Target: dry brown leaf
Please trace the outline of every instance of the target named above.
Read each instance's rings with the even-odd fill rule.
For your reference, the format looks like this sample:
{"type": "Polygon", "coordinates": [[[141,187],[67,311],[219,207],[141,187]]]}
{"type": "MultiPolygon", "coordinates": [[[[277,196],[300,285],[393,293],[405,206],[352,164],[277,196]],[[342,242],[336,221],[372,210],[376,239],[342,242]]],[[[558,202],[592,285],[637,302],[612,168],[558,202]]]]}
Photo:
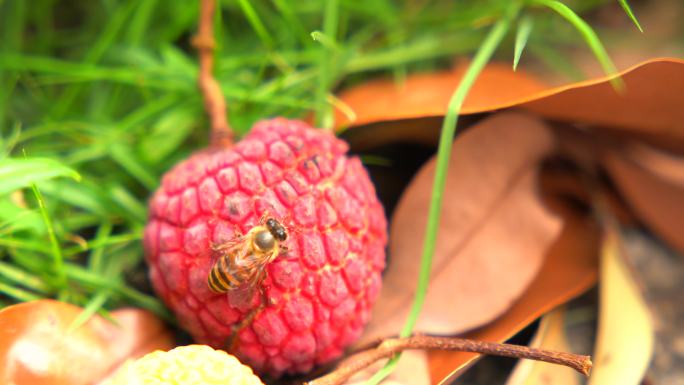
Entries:
{"type": "Polygon", "coordinates": [[[518,106],[544,117],[578,123],[583,123],[636,132],[644,136],[651,136],[656,142],[666,145],[677,145],[680,149],[684,139],[684,110],[682,106],[681,93],[684,88],[684,60],[665,58],[651,60],[632,67],[620,73],[625,84],[625,92],[617,93],[610,83],[610,77],[581,82],[547,91],[531,100],[520,103],[518,106]],[[673,140],[677,143],[667,143],[673,140]]]}
{"type": "MultiPolygon", "coordinates": [[[[614,90],[608,77],[586,81],[543,91],[531,92],[536,87],[523,85],[527,80],[501,77],[497,85],[496,76],[482,77],[480,85],[482,92],[466,103],[461,122],[468,124],[468,114],[512,107],[525,109],[542,117],[575,123],[589,124],[602,129],[601,141],[581,151],[591,152],[621,136],[627,135],[684,154],[684,110],[681,99],[681,92],[684,88],[684,60],[666,58],[647,61],[621,72],[626,88],[621,94],[614,90]],[[516,86],[520,82],[520,94],[507,94],[503,97],[490,89],[508,83],[516,86]]],[[[438,134],[439,121],[446,110],[447,101],[457,79],[445,80],[463,73],[459,71],[411,76],[401,89],[387,81],[372,82],[343,92],[339,97],[356,111],[358,118],[355,125],[374,123],[374,130],[358,130],[354,135],[356,148],[375,146],[391,141],[407,141],[434,144],[438,134]]],[[[627,149],[625,154],[610,157],[604,164],[615,180],[621,192],[641,219],[673,246],[684,252],[684,213],[684,161],[646,150],[627,149]]],[[[491,73],[506,71],[492,64],[491,73]]],[[[591,132],[587,131],[587,140],[592,140],[591,132]]]]}
{"type": "MultiPolygon", "coordinates": [[[[520,299],[507,312],[506,309],[526,285],[521,284],[503,295],[491,294],[495,298],[504,300],[490,303],[485,290],[469,290],[468,281],[482,280],[483,266],[463,265],[455,268],[461,275],[455,276],[450,267],[458,262],[440,262],[441,255],[466,251],[469,243],[504,249],[511,244],[510,234],[485,234],[486,228],[497,221],[495,217],[483,219],[481,229],[476,226],[469,233],[470,211],[450,213],[447,208],[445,217],[460,218],[461,222],[439,224],[441,231],[456,239],[438,245],[427,305],[417,329],[435,333],[455,333],[486,322],[483,313],[493,317],[505,311],[504,315],[467,337],[501,342],[514,334],[550,308],[586,290],[596,280],[597,226],[570,214],[563,236],[549,252],[542,271],[520,299]],[[483,300],[482,315],[458,302],[458,296],[464,293],[472,303],[483,300]]],[[[577,163],[589,177],[596,175],[596,155],[617,136],[628,136],[679,151],[684,150],[684,110],[680,106],[680,90],[684,88],[684,61],[673,59],[657,59],[632,67],[622,73],[626,88],[620,95],[613,89],[607,77],[543,91],[522,87],[520,94],[509,94],[499,97],[482,77],[481,90],[489,90],[467,101],[461,121],[466,126],[483,116],[470,114],[511,107],[528,110],[541,117],[572,123],[584,123],[601,130],[602,139],[588,148],[582,148],[577,163]]],[[[356,129],[354,136],[363,150],[398,140],[433,144],[449,98],[457,82],[454,73],[410,76],[402,89],[386,81],[373,82],[342,93],[341,98],[358,116],[353,126],[372,125],[373,130],[356,129]]],[[[416,178],[423,178],[424,189],[412,201],[423,203],[405,210],[401,201],[394,221],[407,223],[401,232],[392,229],[391,259],[383,293],[366,338],[395,333],[404,321],[415,284],[422,237],[417,237],[416,232],[423,231],[429,198],[430,176],[421,171],[416,178]],[[400,220],[403,210],[408,213],[400,220]]],[[[684,169],[660,156],[640,156],[630,157],[646,174],[622,178],[645,181],[655,177],[679,189],[684,169]],[[663,163],[672,166],[663,172],[663,163]]],[[[640,196],[644,203],[660,199],[663,193],[668,202],[658,210],[635,209],[647,222],[662,223],[665,216],[682,218],[673,207],[684,207],[678,200],[684,198],[684,193],[663,192],[655,182],[656,191],[640,196]]],[[[461,370],[478,356],[469,353],[429,352],[432,383],[442,379],[454,369],[461,370]]],[[[457,146],[460,140],[482,129],[487,123],[477,125],[457,140],[454,153],[476,151],[478,145],[457,146]]],[[[618,185],[633,206],[639,198],[628,198],[637,188],[619,180],[618,185]]],[[[490,191],[475,188],[470,194],[486,202],[490,191]]],[[[673,232],[683,227],[671,221],[669,225],[660,224],[660,232],[673,232]]],[[[452,159],[451,170],[474,161],[467,159],[452,159]]],[[[497,160],[504,169],[516,170],[516,162],[497,160]]],[[[525,178],[536,179],[535,175],[521,173],[513,178],[522,185],[525,178]]],[[[482,184],[496,192],[499,187],[488,181],[482,184]]],[[[511,273],[500,281],[503,288],[509,284],[511,273]]],[[[511,147],[519,147],[518,138],[508,139],[511,147]]],[[[461,192],[453,200],[468,199],[468,195],[461,192]]],[[[641,190],[652,187],[650,183],[641,183],[641,190]]],[[[615,179],[617,172],[608,165],[608,170],[615,179]]],[[[487,158],[473,158],[486,165],[487,158]]],[[[509,189],[500,191],[515,192],[516,183],[509,189]]],[[[498,151],[485,151],[494,158],[498,151]]],[[[485,212],[488,204],[477,203],[485,212]]],[[[536,163],[542,156],[532,153],[536,163]]],[[[570,158],[579,154],[565,153],[570,158]]],[[[592,141],[591,130],[587,139],[592,141]]],[[[673,239],[682,235],[672,234],[673,239]]],[[[546,251],[548,245],[539,249],[546,251]]],[[[447,193],[446,200],[453,196],[447,193]]]]}
{"type": "MultiPolygon", "coordinates": [[[[624,93],[618,94],[610,84],[611,76],[576,83],[565,86],[547,89],[530,77],[507,74],[501,65],[491,64],[485,70],[466,100],[461,115],[492,111],[512,107],[523,108],[544,117],[576,123],[580,122],[647,134],[654,141],[659,144],[684,148],[684,110],[681,99],[681,92],[684,88],[684,60],[663,58],[644,62],[621,72],[626,86],[624,93]]],[[[432,117],[440,117],[445,114],[449,98],[463,72],[460,66],[458,71],[409,76],[405,84],[401,88],[389,81],[370,82],[341,92],[338,98],[355,112],[356,118],[352,125],[357,126],[373,123],[432,117]]],[[[338,127],[345,127],[350,123],[339,114],[338,127]]]]}
{"type": "MultiPolygon", "coordinates": [[[[490,321],[502,314],[517,298],[534,278],[549,247],[558,235],[561,225],[559,219],[545,208],[537,192],[536,180],[537,164],[554,146],[553,137],[547,127],[537,120],[521,114],[506,113],[488,119],[459,137],[455,142],[446,184],[445,197],[428,295],[416,331],[437,334],[456,334],[490,321]]],[[[407,316],[416,286],[422,241],[434,171],[434,160],[430,160],[416,176],[405,192],[395,212],[391,227],[390,260],[380,297],[374,309],[373,321],[367,326],[364,341],[398,333],[407,316]]]]}
{"type": "MultiPolygon", "coordinates": [[[[572,369],[564,366],[529,360],[521,360],[516,366],[506,382],[506,385],[536,385],[540,384],[549,385],[579,385],[579,375],[572,369]]],[[[566,308],[563,306],[552,311],[544,315],[540,320],[538,329],[529,346],[539,348],[557,351],[570,352],[571,350],[566,336],[565,329],[566,308]]]]}
{"type": "Polygon", "coordinates": [[[684,157],[680,154],[676,154],[663,151],[647,145],[636,142],[630,142],[623,148],[622,152],[644,169],[649,171],[659,178],[670,184],[679,186],[684,189],[684,157]]]}
{"type": "Polygon", "coordinates": [[[621,255],[621,247],[619,237],[613,230],[609,230],[604,237],[601,254],[601,273],[599,321],[596,346],[593,357],[594,367],[587,385],[639,385],[647,368],[653,351],[654,333],[649,311],[633,278],[621,255]]]}
{"type": "MultiPolygon", "coordinates": [[[[382,121],[445,115],[447,103],[468,67],[468,63],[462,62],[450,71],[410,75],[402,85],[387,79],[367,82],[360,86],[343,91],[339,96],[340,100],[353,111],[355,118],[352,122],[342,109],[336,111],[335,121],[338,127],[355,126],[382,121]]],[[[463,107],[463,113],[470,113],[485,110],[492,110],[497,106],[506,106],[517,100],[534,95],[548,88],[539,81],[521,71],[513,72],[510,65],[492,63],[484,69],[470,91],[463,107]]]]}
{"type": "Polygon", "coordinates": [[[684,252],[684,185],[684,159],[641,145],[632,144],[628,147],[606,151],[604,159],[604,165],[610,174],[631,207],[648,226],[681,252],[684,252]]]}
{"type": "Polygon", "coordinates": [[[117,325],[98,316],[94,317],[81,327],[69,332],[69,327],[83,309],[76,306],[52,300],[40,300],[7,307],[0,312],[0,383],[22,385],[67,385],[91,384],[102,379],[116,369],[126,358],[135,358],[155,349],[170,349],[173,345],[171,335],[165,328],[162,322],[146,311],[134,309],[122,309],[112,313],[117,325]]]}
{"type": "MultiPolygon", "coordinates": [[[[520,298],[505,314],[489,324],[473,332],[466,333],[464,337],[486,341],[505,341],[546,312],[589,289],[596,282],[597,272],[599,236],[598,227],[594,221],[588,218],[582,218],[568,211],[565,216],[564,228],[560,236],[549,250],[543,265],[535,279],[520,298]]],[[[432,383],[446,383],[464,370],[478,355],[473,353],[433,351],[428,353],[432,383]]]]}

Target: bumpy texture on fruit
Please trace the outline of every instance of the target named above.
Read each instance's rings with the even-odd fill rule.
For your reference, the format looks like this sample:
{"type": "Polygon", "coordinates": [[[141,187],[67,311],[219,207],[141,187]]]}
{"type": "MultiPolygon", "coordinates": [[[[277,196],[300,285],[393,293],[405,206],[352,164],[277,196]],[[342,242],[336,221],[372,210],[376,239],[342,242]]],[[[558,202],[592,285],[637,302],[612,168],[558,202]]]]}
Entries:
{"type": "Polygon", "coordinates": [[[224,349],[234,329],[254,309],[258,309],[263,297],[257,293],[249,306],[238,305],[229,295],[213,293],[207,286],[207,276],[216,257],[211,248],[235,237],[236,229],[245,234],[258,223],[263,213],[268,212],[286,224],[290,236],[284,243],[288,250],[267,267],[267,274],[262,286],[267,299],[254,318],[238,331],[233,353],[256,370],[274,375],[307,372],[315,365],[332,361],[361,335],[381,286],[381,273],[385,265],[386,219],[369,177],[358,158],[346,156],[347,145],[330,133],[315,129],[300,121],[276,119],[257,123],[246,137],[230,149],[200,152],[168,172],[150,203],[150,219],[145,231],[144,243],[153,287],[197,341],[224,349]]]}
{"type": "Polygon", "coordinates": [[[261,381],[252,371],[249,367],[242,364],[233,356],[205,345],[190,345],[175,348],[167,352],[163,351],[157,351],[150,353],[135,361],[128,362],[110,379],[102,385],[264,385],[261,381]]]}

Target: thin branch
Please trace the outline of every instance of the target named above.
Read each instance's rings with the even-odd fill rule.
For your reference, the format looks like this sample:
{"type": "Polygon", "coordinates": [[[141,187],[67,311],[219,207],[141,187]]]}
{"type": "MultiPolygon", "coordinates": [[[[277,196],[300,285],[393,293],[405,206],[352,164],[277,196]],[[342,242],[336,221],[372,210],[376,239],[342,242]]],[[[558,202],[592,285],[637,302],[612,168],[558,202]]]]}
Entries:
{"type": "Polygon", "coordinates": [[[569,353],[550,351],[523,346],[471,340],[458,338],[423,336],[414,336],[406,338],[398,338],[385,340],[376,348],[359,353],[347,359],[334,371],[324,376],[307,383],[307,385],[339,385],[348,380],[351,376],[382,359],[389,358],[402,351],[409,349],[446,350],[468,352],[516,358],[524,358],[567,366],[576,370],[584,375],[588,376],[592,363],[589,356],[580,355],[569,353]]]}
{"type": "Polygon", "coordinates": [[[219,85],[213,75],[214,54],[215,42],[213,34],[213,23],[215,7],[216,7],[215,0],[201,0],[201,6],[199,20],[198,32],[192,40],[192,44],[198,51],[200,69],[199,70],[198,84],[204,99],[205,109],[209,117],[211,125],[211,131],[210,144],[215,147],[224,147],[232,145],[233,141],[233,132],[228,123],[226,105],[225,100],[219,85]]]}

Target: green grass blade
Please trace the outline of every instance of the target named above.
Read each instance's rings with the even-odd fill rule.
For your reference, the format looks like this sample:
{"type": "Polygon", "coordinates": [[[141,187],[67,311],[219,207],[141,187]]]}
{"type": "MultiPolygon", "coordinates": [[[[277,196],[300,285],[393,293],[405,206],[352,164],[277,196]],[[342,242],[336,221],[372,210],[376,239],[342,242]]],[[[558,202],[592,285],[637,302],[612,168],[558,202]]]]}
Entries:
{"type": "Polygon", "coordinates": [[[142,230],[141,232],[131,233],[127,233],[112,235],[102,239],[96,239],[89,242],[84,246],[82,245],[66,248],[63,253],[68,256],[73,256],[85,251],[95,250],[107,246],[124,244],[136,241],[142,239],[142,230]]]}
{"type": "MultiPolygon", "coordinates": [[[[332,59],[325,43],[320,49],[318,66],[320,72],[316,96],[317,107],[316,112],[316,123],[318,127],[327,128],[331,128],[334,122],[331,107],[328,101],[328,95],[332,81],[332,59]]],[[[338,14],[339,12],[337,0],[327,0],[324,12],[323,21],[323,36],[330,40],[329,44],[334,46],[336,40],[338,25],[338,14]]]]}
{"type": "Polygon", "coordinates": [[[378,70],[387,67],[400,66],[410,63],[446,57],[452,57],[458,54],[465,54],[476,49],[481,41],[482,37],[477,31],[465,35],[447,36],[439,40],[429,38],[421,39],[407,43],[399,47],[393,47],[375,51],[364,55],[353,56],[346,64],[344,69],[347,74],[378,70]]]}
{"type": "Polygon", "coordinates": [[[46,158],[25,158],[21,159],[5,158],[0,161],[0,195],[3,195],[38,182],[57,177],[70,177],[78,181],[82,178],[79,173],[72,169],[55,160],[46,158]]]}
{"type": "Polygon", "coordinates": [[[120,143],[116,143],[110,147],[109,151],[111,158],[130,174],[134,177],[149,190],[152,191],[157,187],[158,183],[157,177],[150,172],[137,158],[136,154],[131,151],[130,148],[120,143]]]}
{"type": "Polygon", "coordinates": [[[125,210],[125,213],[138,223],[144,224],[147,218],[147,209],[145,205],[138,200],[136,198],[133,194],[121,186],[119,185],[112,185],[109,189],[110,197],[112,201],[125,210]]]}
{"type": "Polygon", "coordinates": [[[67,333],[72,332],[82,326],[94,315],[102,308],[107,301],[111,295],[109,290],[102,290],[95,294],[88,302],[83,309],[79,314],[72,322],[67,329],[67,333]]]}
{"type": "Polygon", "coordinates": [[[35,294],[30,292],[10,285],[0,281],[0,293],[6,295],[15,299],[21,302],[27,302],[41,299],[41,297],[35,294]]]}
{"type": "MultiPolygon", "coordinates": [[[[112,225],[108,223],[99,228],[96,236],[96,240],[90,244],[99,243],[101,247],[94,247],[90,255],[89,260],[88,271],[98,275],[103,279],[116,282],[116,277],[122,275],[127,265],[130,266],[129,258],[123,258],[110,254],[108,259],[104,261],[104,245],[111,243],[111,239],[118,236],[110,236],[112,229],[112,225]]],[[[95,294],[90,298],[82,311],[69,327],[70,331],[74,330],[86,323],[92,316],[101,311],[106,303],[111,297],[113,293],[113,289],[109,287],[100,287],[95,294]]]]}
{"type": "Polygon", "coordinates": [[[54,180],[46,181],[41,183],[41,192],[51,198],[74,207],[80,208],[90,213],[105,216],[111,213],[111,202],[104,197],[106,191],[104,186],[100,186],[94,178],[88,178],[77,184],[67,180],[54,180]]]}
{"type": "MultiPolygon", "coordinates": [[[[103,258],[105,247],[101,247],[99,248],[94,248],[90,254],[88,261],[88,268],[94,272],[98,272],[103,271],[104,262],[103,258]]],[[[111,234],[113,226],[110,222],[104,222],[98,229],[95,236],[95,242],[107,242],[111,234]]]]}
{"type": "Polygon", "coordinates": [[[293,4],[288,0],[272,0],[275,6],[282,15],[288,25],[297,36],[302,43],[306,46],[309,42],[308,38],[308,34],[302,22],[297,16],[293,8],[293,4]]]}
{"type": "Polygon", "coordinates": [[[248,21],[266,48],[271,49],[274,47],[274,40],[259,17],[256,11],[252,5],[249,0],[237,0],[248,21]]]}
{"type": "Polygon", "coordinates": [[[136,290],[117,280],[103,277],[86,269],[79,265],[71,264],[66,264],[66,271],[68,278],[81,284],[100,289],[109,289],[117,293],[127,299],[133,305],[141,307],[151,311],[165,320],[173,322],[173,318],[166,307],[155,297],[144,294],[136,290]]]}
{"type": "Polygon", "coordinates": [[[143,38],[147,28],[148,28],[155,9],[157,5],[158,0],[148,0],[140,2],[129,23],[126,33],[126,40],[132,45],[139,45],[143,38]]]}
{"type": "Polygon", "coordinates": [[[340,48],[336,42],[331,38],[326,35],[320,31],[314,31],[309,35],[314,41],[318,42],[322,45],[327,49],[331,51],[339,50],[340,48]]]}
{"type": "Polygon", "coordinates": [[[176,151],[197,126],[197,118],[200,114],[198,110],[192,106],[180,106],[170,110],[155,121],[147,135],[143,136],[137,146],[137,151],[140,155],[140,157],[150,163],[158,163],[176,151]]]}
{"type": "MultiPolygon", "coordinates": [[[[407,337],[411,334],[421,312],[425,299],[430,278],[430,274],[439,226],[446,176],[459,114],[466,97],[480,73],[489,61],[494,52],[501,42],[509,29],[511,21],[515,18],[521,7],[520,2],[512,2],[506,14],[494,25],[476,53],[461,81],[450,99],[447,112],[442,125],[437,154],[435,175],[433,185],[424,242],[418,283],[410,313],[400,334],[401,337],[407,337]]],[[[371,385],[376,385],[389,375],[396,365],[400,356],[398,355],[389,360],[387,364],[367,382],[371,385]]]]}
{"type": "MultiPolygon", "coordinates": [[[[22,134],[21,123],[19,122],[14,122],[13,124],[4,126],[10,128],[4,130],[0,136],[0,161],[8,157],[19,141],[22,134]]],[[[2,111],[0,111],[0,127],[4,127],[2,125],[2,111]]],[[[12,84],[12,88],[16,83],[18,77],[14,77],[12,84]]],[[[7,95],[11,94],[11,90],[7,89],[2,91],[8,92],[7,95]]],[[[6,101],[0,96],[0,103],[6,101]]],[[[0,70],[0,81],[2,77],[0,70]]],[[[1,110],[4,107],[0,107],[1,110]]]]}
{"type": "Polygon", "coordinates": [[[64,264],[64,260],[60,245],[57,239],[52,220],[48,212],[43,198],[36,184],[32,184],[31,187],[39,207],[39,211],[46,227],[50,244],[51,253],[53,258],[53,264],[55,281],[55,285],[63,293],[59,295],[62,296],[67,288],[67,279],[64,264]]]}
{"type": "MultiPolygon", "coordinates": [[[[0,13],[4,18],[4,23],[0,22],[0,39],[2,39],[2,44],[0,44],[0,58],[14,51],[18,51],[22,50],[24,41],[26,36],[25,31],[27,20],[27,11],[30,7],[29,3],[20,1],[6,2],[4,4],[0,0],[0,13]]],[[[9,124],[8,112],[9,102],[19,80],[19,74],[0,71],[0,131],[5,126],[7,118],[7,124],[9,124]]]]}
{"type": "MultiPolygon", "coordinates": [[[[594,30],[582,19],[573,11],[563,3],[555,0],[534,0],[539,4],[543,5],[555,11],[573,25],[580,33],[592,51],[607,75],[612,75],[618,72],[610,57],[594,30]]],[[[624,88],[621,78],[617,77],[610,81],[616,89],[620,90],[624,88]]]]}
{"type": "Polygon", "coordinates": [[[418,287],[411,314],[400,334],[405,337],[411,333],[423,304],[428,283],[432,257],[434,252],[441,212],[446,175],[459,114],[466,97],[480,73],[487,63],[507,32],[512,18],[519,11],[520,5],[513,5],[508,14],[496,23],[477,52],[450,100],[447,112],[442,125],[437,155],[435,175],[434,179],[423,251],[421,258],[421,273],[418,287]]]}
{"type": "MultiPolygon", "coordinates": [[[[96,41],[92,44],[83,61],[92,64],[98,62],[107,51],[114,43],[116,37],[122,28],[129,20],[131,14],[134,9],[137,2],[133,1],[129,1],[126,5],[118,9],[111,17],[96,41]]],[[[67,113],[73,103],[83,89],[82,85],[78,84],[68,88],[58,99],[51,112],[52,116],[60,117],[67,113]]]]}
{"type": "Polygon", "coordinates": [[[173,105],[178,101],[178,96],[174,94],[168,94],[167,96],[157,99],[159,100],[152,101],[130,113],[123,119],[117,123],[119,131],[128,131],[132,129],[137,125],[141,125],[158,114],[167,110],[172,110],[173,105]]]}
{"type": "Polygon", "coordinates": [[[517,30],[516,35],[514,51],[513,70],[516,71],[523,51],[526,45],[532,30],[533,24],[532,19],[528,16],[526,16],[520,20],[517,30]]]}
{"type": "Polygon", "coordinates": [[[618,0],[618,1],[625,12],[639,30],[643,34],[643,30],[640,24],[627,1],[628,0],[618,0]]]}
{"type": "Polygon", "coordinates": [[[40,234],[44,229],[40,216],[36,211],[19,206],[7,196],[0,199],[0,237],[24,230],[30,231],[34,234],[40,234]]]}
{"type": "Polygon", "coordinates": [[[46,247],[41,243],[34,242],[36,241],[32,239],[30,240],[8,237],[4,236],[0,238],[0,246],[21,250],[38,252],[39,253],[49,255],[50,253],[50,248],[46,247]]]}
{"type": "Polygon", "coordinates": [[[14,265],[1,261],[0,262],[0,276],[13,283],[15,287],[18,285],[23,286],[42,295],[47,296],[49,292],[49,288],[41,279],[22,269],[14,265]]]}

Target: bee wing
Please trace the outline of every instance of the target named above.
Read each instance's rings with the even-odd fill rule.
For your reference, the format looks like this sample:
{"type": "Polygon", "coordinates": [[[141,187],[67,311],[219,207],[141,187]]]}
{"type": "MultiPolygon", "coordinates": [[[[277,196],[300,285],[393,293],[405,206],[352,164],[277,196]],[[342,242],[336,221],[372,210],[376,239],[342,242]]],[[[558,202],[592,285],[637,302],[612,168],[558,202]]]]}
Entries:
{"type": "Polygon", "coordinates": [[[266,269],[268,258],[250,253],[246,253],[242,255],[236,255],[235,262],[240,268],[249,273],[248,278],[237,288],[228,292],[228,297],[230,305],[241,310],[247,309],[251,304],[256,290],[263,279],[266,269]]]}
{"type": "Polygon", "coordinates": [[[228,256],[232,255],[236,256],[232,259],[236,259],[242,258],[249,252],[250,246],[248,241],[245,237],[240,235],[236,235],[236,237],[222,243],[213,245],[211,252],[215,260],[223,256],[228,256]]]}
{"type": "Polygon", "coordinates": [[[212,245],[212,249],[215,251],[225,253],[229,253],[248,244],[244,236],[240,235],[236,235],[235,237],[227,241],[212,245]]]}
{"type": "Polygon", "coordinates": [[[241,311],[244,311],[250,308],[258,285],[252,284],[244,284],[239,287],[233,290],[227,291],[228,301],[229,305],[241,311]]]}

